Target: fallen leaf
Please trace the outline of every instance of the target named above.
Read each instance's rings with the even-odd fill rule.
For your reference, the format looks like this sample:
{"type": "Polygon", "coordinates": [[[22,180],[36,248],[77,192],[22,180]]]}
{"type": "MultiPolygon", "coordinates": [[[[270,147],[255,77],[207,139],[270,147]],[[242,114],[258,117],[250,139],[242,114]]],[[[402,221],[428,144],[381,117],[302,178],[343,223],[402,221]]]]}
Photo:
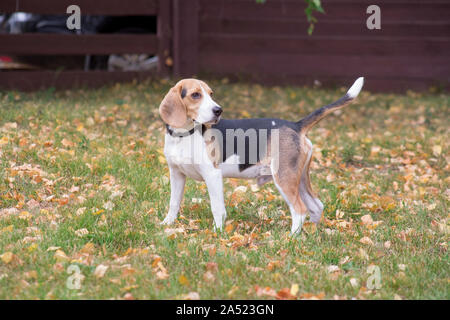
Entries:
{"type": "Polygon", "coordinates": [[[264,296],[277,297],[277,292],[273,289],[269,287],[266,287],[262,288],[257,285],[255,285],[254,288],[257,296],[259,297],[264,296]]]}
{"type": "Polygon", "coordinates": [[[371,225],[373,223],[373,219],[372,219],[371,215],[368,214],[361,217],[362,224],[363,223],[365,225],[371,225]]]}
{"type": "Polygon", "coordinates": [[[95,250],[95,247],[93,243],[89,242],[87,243],[86,243],[80,251],[82,253],[93,254],[95,250]]]}
{"type": "Polygon", "coordinates": [[[359,282],[358,279],[354,278],[351,278],[350,281],[351,286],[354,288],[358,287],[359,286],[359,282]]]}
{"type": "Polygon", "coordinates": [[[217,272],[218,270],[218,264],[214,262],[210,262],[206,263],[206,269],[213,272],[217,272]]]}
{"type": "Polygon", "coordinates": [[[89,232],[86,228],[85,228],[80,229],[75,231],[75,235],[79,236],[77,237],[82,237],[90,233],[89,232]]]}
{"type": "Polygon", "coordinates": [[[70,259],[65,253],[65,252],[59,249],[57,249],[54,255],[54,259],[55,258],[57,262],[66,262],[70,260],[70,259]]]}
{"type": "Polygon", "coordinates": [[[112,210],[114,207],[115,206],[113,202],[112,201],[108,201],[103,204],[103,208],[107,210],[112,210]]]}
{"type": "Polygon", "coordinates": [[[200,300],[200,295],[196,292],[190,292],[182,297],[184,298],[182,299],[187,300],[200,300]]]}
{"type": "Polygon", "coordinates": [[[292,296],[296,296],[299,290],[299,285],[297,284],[292,284],[290,291],[290,292],[292,296]]]}
{"type": "Polygon", "coordinates": [[[94,276],[98,278],[103,278],[106,272],[109,267],[105,265],[101,264],[97,266],[94,272],[94,276]]]}
{"type": "Polygon", "coordinates": [[[185,286],[188,286],[189,285],[189,281],[184,275],[180,275],[178,279],[179,283],[185,286]]]}
{"type": "Polygon", "coordinates": [[[6,252],[1,255],[0,254],[0,259],[4,262],[2,263],[8,264],[12,261],[14,256],[12,252],[6,252]]]}
{"type": "Polygon", "coordinates": [[[336,265],[329,265],[327,269],[328,273],[332,273],[336,272],[340,270],[338,266],[336,265]]]}
{"type": "Polygon", "coordinates": [[[279,290],[276,295],[276,298],[280,300],[291,300],[296,299],[296,296],[291,294],[291,290],[288,288],[284,288],[280,290],[279,290]]]}
{"type": "Polygon", "coordinates": [[[437,157],[439,157],[441,155],[442,151],[442,147],[439,145],[434,145],[432,148],[433,155],[437,157]]]}
{"type": "Polygon", "coordinates": [[[374,244],[372,240],[370,238],[366,236],[366,237],[361,238],[359,241],[361,243],[368,245],[372,245],[374,244]]]}

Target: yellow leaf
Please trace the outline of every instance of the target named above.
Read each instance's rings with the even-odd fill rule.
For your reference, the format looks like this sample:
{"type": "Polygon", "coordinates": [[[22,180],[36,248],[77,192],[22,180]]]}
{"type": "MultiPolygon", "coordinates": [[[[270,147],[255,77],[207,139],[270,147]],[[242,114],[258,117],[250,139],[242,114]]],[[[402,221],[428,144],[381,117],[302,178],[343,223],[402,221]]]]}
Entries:
{"type": "Polygon", "coordinates": [[[14,227],[12,226],[14,225],[9,225],[9,226],[2,228],[2,230],[0,231],[5,232],[12,232],[14,227]]]}
{"type": "Polygon", "coordinates": [[[84,245],[84,247],[79,251],[82,253],[92,254],[94,252],[95,248],[94,244],[90,242],[89,242],[84,245]]]}
{"type": "Polygon", "coordinates": [[[294,296],[296,296],[299,290],[299,288],[298,284],[292,284],[290,291],[290,294],[294,296]]]}
{"type": "Polygon", "coordinates": [[[55,251],[61,248],[57,246],[52,246],[48,248],[47,251],[55,251]]]}
{"type": "Polygon", "coordinates": [[[22,211],[19,215],[19,219],[25,220],[29,220],[32,216],[28,211],[22,211]]]}
{"type": "Polygon", "coordinates": [[[13,253],[11,252],[6,252],[1,255],[0,254],[0,258],[3,262],[3,263],[7,264],[11,262],[13,258],[13,253]]]}
{"type": "Polygon", "coordinates": [[[25,272],[24,275],[27,279],[37,279],[38,275],[36,271],[34,269],[33,271],[25,272]]]}
{"type": "Polygon", "coordinates": [[[181,275],[178,280],[180,284],[185,285],[183,286],[188,286],[189,284],[189,280],[183,275],[181,275]]]}
{"type": "Polygon", "coordinates": [[[164,165],[165,163],[166,165],[166,160],[164,156],[159,156],[158,159],[160,163],[164,165]]]}
{"type": "Polygon", "coordinates": [[[387,196],[382,196],[379,201],[380,201],[380,204],[383,209],[383,210],[388,211],[394,209],[396,206],[395,200],[391,197],[387,196]]]}
{"type": "Polygon", "coordinates": [[[97,211],[92,213],[94,215],[98,215],[104,212],[104,211],[105,210],[101,209],[97,211]]]}
{"type": "Polygon", "coordinates": [[[36,249],[38,248],[36,247],[38,247],[36,243],[34,243],[30,245],[27,249],[28,252],[30,253],[36,249]]]}
{"type": "Polygon", "coordinates": [[[248,111],[244,110],[243,110],[239,113],[241,113],[241,116],[245,118],[249,118],[251,116],[248,111]]]}
{"type": "Polygon", "coordinates": [[[58,249],[58,251],[57,249],[54,255],[54,259],[55,258],[57,262],[65,262],[70,260],[70,259],[62,250],[58,249]]]}
{"type": "Polygon", "coordinates": [[[442,151],[442,147],[439,145],[434,145],[432,148],[433,155],[437,157],[440,156],[440,155],[442,151]]]}

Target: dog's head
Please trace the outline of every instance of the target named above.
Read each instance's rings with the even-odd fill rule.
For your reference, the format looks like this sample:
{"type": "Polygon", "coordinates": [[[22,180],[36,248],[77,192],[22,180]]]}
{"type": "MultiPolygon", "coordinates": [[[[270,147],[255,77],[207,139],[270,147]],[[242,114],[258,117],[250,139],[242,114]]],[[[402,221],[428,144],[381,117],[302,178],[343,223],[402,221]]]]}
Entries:
{"type": "Polygon", "coordinates": [[[164,98],[160,105],[159,110],[160,115],[163,121],[172,127],[176,128],[180,128],[184,126],[188,120],[194,120],[199,123],[206,124],[215,124],[220,120],[220,116],[222,112],[222,108],[212,99],[212,90],[205,82],[194,79],[185,79],[180,81],[173,87],[169,91],[164,98]]]}

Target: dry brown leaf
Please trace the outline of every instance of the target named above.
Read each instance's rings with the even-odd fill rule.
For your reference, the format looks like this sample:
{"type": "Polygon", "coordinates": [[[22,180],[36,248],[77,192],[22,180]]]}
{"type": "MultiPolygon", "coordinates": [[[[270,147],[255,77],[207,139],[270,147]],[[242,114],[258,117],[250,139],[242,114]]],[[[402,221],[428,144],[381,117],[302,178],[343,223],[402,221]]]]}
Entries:
{"type": "Polygon", "coordinates": [[[279,290],[276,295],[276,298],[280,300],[291,300],[296,299],[296,296],[291,294],[291,292],[290,288],[284,288],[280,290],[279,290]]]}

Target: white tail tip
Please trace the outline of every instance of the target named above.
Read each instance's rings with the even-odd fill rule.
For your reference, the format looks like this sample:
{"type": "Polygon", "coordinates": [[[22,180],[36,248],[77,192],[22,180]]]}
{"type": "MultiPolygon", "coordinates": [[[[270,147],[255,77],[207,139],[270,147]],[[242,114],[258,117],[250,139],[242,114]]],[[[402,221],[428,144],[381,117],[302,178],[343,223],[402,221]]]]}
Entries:
{"type": "Polygon", "coordinates": [[[357,97],[360,92],[362,88],[364,83],[364,79],[363,77],[359,77],[354,83],[348,91],[347,94],[352,99],[357,97]]]}

